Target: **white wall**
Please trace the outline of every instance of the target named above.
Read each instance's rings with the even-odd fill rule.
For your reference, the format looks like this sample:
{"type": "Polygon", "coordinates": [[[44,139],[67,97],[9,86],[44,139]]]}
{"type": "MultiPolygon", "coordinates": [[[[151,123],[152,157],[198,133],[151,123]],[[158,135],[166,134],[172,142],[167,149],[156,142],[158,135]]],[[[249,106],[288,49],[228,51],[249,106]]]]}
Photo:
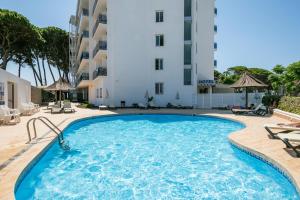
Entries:
{"type": "MultiPolygon", "coordinates": [[[[198,94],[197,105],[200,108],[224,107],[231,106],[245,106],[245,93],[215,93],[211,94],[198,94]]],[[[249,93],[248,96],[248,105],[255,104],[253,105],[258,105],[262,100],[263,95],[264,97],[264,93],[249,93]]]]}
{"type": "Polygon", "coordinates": [[[21,107],[21,103],[27,103],[31,101],[31,86],[30,82],[20,78],[4,70],[0,69],[0,82],[4,82],[4,87],[5,89],[4,93],[5,105],[8,105],[8,93],[7,86],[8,82],[10,82],[14,83],[15,91],[14,90],[15,102],[15,108],[20,109],[21,107]]]}
{"type": "MultiPolygon", "coordinates": [[[[107,0],[107,43],[108,41],[107,60],[108,76],[97,78],[101,80],[93,80],[89,90],[89,101],[97,105],[104,103],[104,99],[100,100],[96,98],[96,88],[103,88],[103,91],[109,90],[109,100],[106,99],[106,103],[119,106],[121,100],[125,100],[127,106],[131,106],[131,104],[141,102],[146,103],[145,94],[148,90],[149,96],[153,96],[157,105],[164,106],[169,102],[175,102],[185,105],[192,105],[196,102],[197,96],[197,80],[213,80],[213,50],[214,34],[213,30],[214,20],[214,4],[215,0],[193,0],[193,8],[192,53],[192,73],[193,85],[189,86],[184,86],[183,80],[184,72],[184,0],[128,0],[124,1],[116,0],[107,0]],[[155,34],[163,34],[165,41],[164,47],[155,47],[155,34]],[[164,95],[155,95],[155,82],[164,82],[164,95]],[[155,58],[164,58],[164,70],[155,71],[155,58]],[[155,12],[158,10],[164,10],[164,22],[160,23],[155,23],[155,12]],[[179,93],[180,99],[176,100],[176,93],[179,93]],[[198,1],[198,8],[196,12],[196,1],[198,1]],[[198,27],[198,31],[196,33],[196,23],[198,27]],[[196,65],[197,63],[198,69],[196,74],[196,65]],[[196,42],[198,51],[196,52],[196,42]]],[[[90,15],[89,22],[89,27],[90,37],[89,41],[90,63],[89,67],[90,77],[95,69],[96,63],[92,61],[92,52],[95,46],[98,41],[92,39],[92,30],[94,26],[95,19],[91,16],[94,0],[89,0],[90,15]]]]}

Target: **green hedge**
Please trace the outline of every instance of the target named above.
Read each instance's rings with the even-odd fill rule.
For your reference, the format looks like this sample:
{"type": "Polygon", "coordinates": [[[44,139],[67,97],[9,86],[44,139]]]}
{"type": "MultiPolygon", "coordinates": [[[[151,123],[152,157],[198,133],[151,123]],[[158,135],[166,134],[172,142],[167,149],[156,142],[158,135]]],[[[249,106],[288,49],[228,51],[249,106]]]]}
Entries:
{"type": "Polygon", "coordinates": [[[278,108],[284,111],[291,112],[291,113],[300,114],[300,97],[292,97],[284,96],[286,97],[282,97],[279,103],[278,108]]]}

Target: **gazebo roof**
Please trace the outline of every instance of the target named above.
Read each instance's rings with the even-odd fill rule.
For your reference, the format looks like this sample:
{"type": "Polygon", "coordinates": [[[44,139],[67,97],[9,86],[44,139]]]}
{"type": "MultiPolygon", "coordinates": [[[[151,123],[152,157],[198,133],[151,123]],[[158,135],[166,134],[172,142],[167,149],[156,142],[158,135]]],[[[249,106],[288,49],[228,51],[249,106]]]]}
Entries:
{"type": "Polygon", "coordinates": [[[44,89],[44,90],[51,91],[67,91],[73,89],[73,88],[65,79],[61,78],[60,79],[56,81],[52,84],[49,86],[45,88],[44,89]]]}
{"type": "Polygon", "coordinates": [[[261,81],[257,79],[248,73],[244,73],[238,81],[232,85],[231,84],[231,88],[243,88],[254,87],[252,88],[259,87],[268,87],[268,85],[267,85],[261,81]]]}

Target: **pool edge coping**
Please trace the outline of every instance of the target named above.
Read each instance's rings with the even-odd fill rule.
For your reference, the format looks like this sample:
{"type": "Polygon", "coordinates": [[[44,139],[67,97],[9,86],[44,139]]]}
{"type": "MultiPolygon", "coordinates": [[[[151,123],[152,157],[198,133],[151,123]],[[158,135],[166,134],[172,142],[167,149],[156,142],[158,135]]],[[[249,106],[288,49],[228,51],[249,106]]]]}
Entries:
{"type": "MultiPolygon", "coordinates": [[[[239,119],[233,119],[232,117],[226,116],[227,117],[216,115],[215,113],[203,114],[189,113],[191,114],[185,113],[179,113],[167,112],[161,113],[157,112],[157,113],[138,112],[136,113],[115,113],[100,115],[94,115],[81,117],[73,119],[71,118],[60,121],[60,125],[66,122],[62,130],[63,132],[67,128],[73,124],[78,122],[95,118],[113,116],[136,115],[146,115],[157,114],[174,115],[197,116],[204,116],[211,117],[228,120],[240,123],[246,127],[239,130],[230,133],[227,137],[229,143],[237,148],[242,151],[243,151],[256,158],[259,159],[268,164],[280,173],[284,175],[291,183],[295,188],[299,196],[300,194],[299,183],[295,179],[293,175],[289,171],[289,169],[287,169],[278,162],[274,160],[268,156],[250,147],[248,147],[234,140],[231,136],[237,133],[240,134],[248,128],[247,124],[239,119]]],[[[42,157],[47,151],[57,140],[57,135],[52,140],[48,142],[45,146],[38,151],[35,156],[31,158],[31,159],[25,166],[22,170],[17,173],[17,178],[13,182],[13,188],[9,188],[11,189],[9,196],[15,198],[15,192],[21,182],[27,174],[35,165],[42,157]]],[[[50,132],[48,133],[44,133],[43,137],[48,136],[50,132]]],[[[0,199],[4,199],[1,194],[0,192],[0,199]]],[[[6,178],[4,174],[4,178],[6,178]]],[[[15,160],[18,161],[18,159],[15,160]]]]}

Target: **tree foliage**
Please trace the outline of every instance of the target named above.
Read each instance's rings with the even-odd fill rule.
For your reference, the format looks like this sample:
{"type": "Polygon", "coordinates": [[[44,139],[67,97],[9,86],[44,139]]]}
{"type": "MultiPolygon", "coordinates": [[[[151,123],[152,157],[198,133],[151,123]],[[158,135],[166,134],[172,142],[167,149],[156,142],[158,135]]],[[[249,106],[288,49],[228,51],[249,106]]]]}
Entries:
{"type": "Polygon", "coordinates": [[[45,67],[45,62],[47,62],[50,71],[54,82],[55,80],[54,76],[51,68],[56,67],[59,73],[63,72],[64,77],[68,80],[69,68],[69,55],[68,50],[69,42],[68,33],[61,29],[54,27],[39,28],[31,24],[27,18],[17,12],[1,9],[0,10],[0,67],[5,70],[8,62],[13,61],[19,65],[19,75],[20,75],[22,67],[29,66],[32,70],[37,84],[46,85],[47,83],[45,67]]]}

